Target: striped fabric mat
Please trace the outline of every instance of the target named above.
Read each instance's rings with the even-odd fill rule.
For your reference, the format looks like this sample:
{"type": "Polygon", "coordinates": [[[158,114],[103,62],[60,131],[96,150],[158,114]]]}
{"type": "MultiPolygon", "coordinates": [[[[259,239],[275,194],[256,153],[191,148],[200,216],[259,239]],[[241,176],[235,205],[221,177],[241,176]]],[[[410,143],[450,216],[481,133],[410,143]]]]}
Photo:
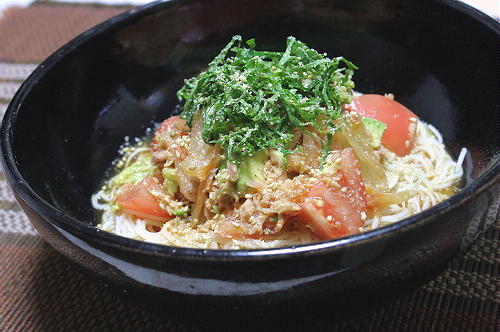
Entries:
{"type": "MultiPolygon", "coordinates": [[[[341,320],[334,317],[322,316],[307,320],[274,317],[271,312],[266,318],[253,318],[236,326],[226,326],[218,319],[199,321],[194,313],[183,319],[158,315],[145,310],[124,297],[117,295],[82,272],[80,268],[57,253],[40,238],[16,203],[2,175],[0,175],[0,331],[187,331],[258,330],[350,331],[498,331],[500,243],[500,221],[496,223],[472,248],[464,257],[455,259],[446,271],[424,287],[389,305],[370,312],[354,313],[352,317],[341,320]]],[[[21,84],[40,62],[61,45],[75,35],[107,18],[123,11],[126,7],[92,6],[59,4],[40,1],[29,7],[6,12],[0,21],[0,112],[2,117],[9,102],[21,84]]]]}

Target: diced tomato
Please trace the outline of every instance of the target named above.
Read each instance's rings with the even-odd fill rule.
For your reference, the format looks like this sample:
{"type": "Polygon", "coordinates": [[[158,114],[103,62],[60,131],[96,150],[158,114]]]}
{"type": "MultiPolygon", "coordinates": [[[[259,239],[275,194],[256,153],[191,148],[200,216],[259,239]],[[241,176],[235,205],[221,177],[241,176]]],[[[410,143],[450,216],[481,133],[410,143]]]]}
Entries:
{"type": "Polygon", "coordinates": [[[156,135],[165,131],[170,128],[174,129],[176,133],[180,136],[188,135],[189,133],[189,129],[186,124],[185,121],[178,116],[172,116],[163,121],[156,131],[152,143],[153,151],[156,151],[157,147],[156,148],[157,140],[156,135]]]}
{"type": "Polygon", "coordinates": [[[367,199],[365,187],[358,163],[352,148],[342,150],[341,157],[340,172],[342,173],[341,186],[346,189],[329,188],[325,183],[321,182],[317,183],[309,192],[302,206],[302,212],[298,217],[301,221],[306,223],[317,237],[321,239],[329,239],[341,237],[359,232],[359,227],[363,226],[362,213],[366,213],[367,207],[367,199]]]}
{"type": "Polygon", "coordinates": [[[417,116],[405,106],[395,101],[381,95],[373,94],[366,94],[354,98],[348,109],[353,111],[364,117],[372,118],[385,123],[387,127],[384,132],[381,141],[384,146],[395,153],[399,156],[407,155],[413,148],[416,130],[416,124],[417,116]]]}
{"type": "Polygon", "coordinates": [[[307,198],[302,205],[303,214],[299,217],[310,226],[314,234],[321,239],[329,239],[336,238],[356,233],[362,224],[360,217],[356,214],[356,210],[345,196],[338,192],[334,192],[324,185],[319,185],[311,192],[311,196],[307,198]],[[327,219],[331,217],[331,220],[327,219]]]}
{"type": "Polygon", "coordinates": [[[342,174],[342,178],[340,182],[340,185],[349,189],[344,194],[349,198],[354,207],[360,211],[365,211],[367,207],[367,198],[366,189],[357,158],[352,148],[347,148],[342,151],[341,154],[340,170],[342,174]]]}
{"type": "Polygon", "coordinates": [[[185,121],[178,116],[172,116],[163,121],[162,123],[157,130],[156,133],[160,133],[168,129],[169,128],[175,128],[179,133],[179,135],[184,136],[182,135],[187,135],[189,129],[186,124],[185,121]]]}
{"type": "Polygon", "coordinates": [[[117,203],[122,207],[124,212],[128,213],[137,217],[164,222],[173,218],[170,214],[159,206],[159,203],[157,199],[151,192],[162,192],[163,190],[159,184],[152,178],[154,177],[148,175],[139,184],[125,186],[121,194],[117,199],[117,203]]]}

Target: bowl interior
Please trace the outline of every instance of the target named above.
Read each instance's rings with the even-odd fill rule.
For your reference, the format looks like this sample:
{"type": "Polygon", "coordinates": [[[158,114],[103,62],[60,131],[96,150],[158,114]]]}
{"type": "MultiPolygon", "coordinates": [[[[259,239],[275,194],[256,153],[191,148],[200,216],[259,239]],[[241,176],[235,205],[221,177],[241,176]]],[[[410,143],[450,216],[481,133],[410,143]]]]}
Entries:
{"type": "Polygon", "coordinates": [[[123,16],[88,32],[51,57],[24,85],[23,92],[10,107],[8,121],[12,121],[12,153],[21,176],[37,194],[52,205],[85,223],[96,223],[89,196],[99,188],[126,135],[133,139],[145,135],[147,128],[167,117],[177,108],[176,92],[184,80],[202,70],[234,34],[240,34],[245,38],[256,38],[258,48],[283,50],[286,37],[292,35],[331,57],[343,55],[360,67],[355,76],[356,90],[367,93],[394,93],[397,99],[441,131],[450,149],[455,155],[465,146],[470,152],[466,159],[466,186],[482,175],[498,161],[497,60],[498,27],[494,23],[473,10],[454,2],[386,0],[354,2],[317,0],[239,1],[218,0],[210,2],[194,1],[168,1],[123,16]]]}

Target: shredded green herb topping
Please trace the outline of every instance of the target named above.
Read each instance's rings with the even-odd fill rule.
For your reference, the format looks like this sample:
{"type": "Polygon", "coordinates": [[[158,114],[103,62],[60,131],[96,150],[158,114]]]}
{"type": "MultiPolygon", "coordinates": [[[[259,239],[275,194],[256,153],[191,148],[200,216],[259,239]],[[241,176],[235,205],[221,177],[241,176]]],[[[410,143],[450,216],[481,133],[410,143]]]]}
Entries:
{"type": "MultiPolygon", "coordinates": [[[[239,163],[245,158],[267,148],[274,148],[286,154],[290,154],[289,147],[293,137],[292,131],[295,127],[303,131],[311,128],[330,137],[335,130],[334,120],[340,116],[341,106],[351,102],[351,94],[355,83],[351,80],[354,70],[358,68],[343,57],[330,59],[292,37],[288,37],[285,52],[255,51],[255,39],[249,39],[244,46],[241,36],[234,36],[229,43],[201,74],[185,81],[185,85],[177,93],[178,98],[185,101],[182,116],[190,127],[195,114],[200,110],[203,114],[202,138],[206,143],[213,144],[219,143],[229,161],[239,163]]],[[[324,141],[325,147],[330,142],[324,141]]]]}

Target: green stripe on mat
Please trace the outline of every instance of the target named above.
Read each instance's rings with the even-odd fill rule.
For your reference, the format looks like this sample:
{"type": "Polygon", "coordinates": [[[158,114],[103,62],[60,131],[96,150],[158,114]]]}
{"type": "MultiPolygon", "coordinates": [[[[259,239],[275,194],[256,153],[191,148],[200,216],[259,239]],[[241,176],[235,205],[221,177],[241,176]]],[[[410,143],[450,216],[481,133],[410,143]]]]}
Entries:
{"type": "MultiPolygon", "coordinates": [[[[17,203],[18,202],[12,201],[0,201],[0,210],[9,211],[22,212],[22,210],[17,203]]],[[[1,233],[1,229],[0,231],[1,233]]]]}
{"type": "Polygon", "coordinates": [[[45,248],[49,246],[44,239],[37,235],[14,234],[10,233],[0,233],[0,244],[12,247],[41,247],[45,248]]]}

